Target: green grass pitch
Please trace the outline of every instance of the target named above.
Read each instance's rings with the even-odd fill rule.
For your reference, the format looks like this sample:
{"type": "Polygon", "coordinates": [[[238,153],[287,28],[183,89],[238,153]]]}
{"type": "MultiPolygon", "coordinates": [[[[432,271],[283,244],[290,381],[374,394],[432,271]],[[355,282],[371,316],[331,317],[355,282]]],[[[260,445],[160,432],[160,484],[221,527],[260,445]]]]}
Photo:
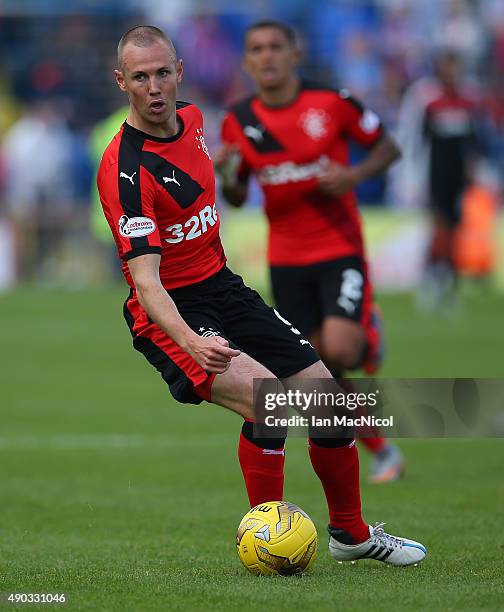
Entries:
{"type": "MultiPolygon", "coordinates": [[[[365,516],[370,522],[385,521],[391,532],[421,540],[430,552],[420,567],[394,568],[370,561],[344,566],[332,562],[326,548],[326,510],[322,490],[309,465],[305,441],[290,439],[287,453],[286,498],[300,505],[313,517],[319,532],[319,556],[311,573],[303,577],[262,579],[248,575],[239,563],[234,546],[235,529],[248,506],[235,453],[240,419],[215,406],[176,406],[158,375],[130,346],[129,334],[120,316],[124,289],[75,293],[23,289],[0,298],[2,345],[0,432],[0,592],[68,593],[67,610],[346,610],[501,610],[504,606],[504,541],[503,528],[504,488],[504,444],[502,440],[400,440],[407,459],[407,475],[402,481],[381,487],[365,484],[368,457],[361,451],[365,516]]],[[[387,319],[388,361],[383,375],[411,377],[448,376],[501,377],[503,373],[504,297],[489,295],[470,296],[456,319],[448,320],[418,316],[408,296],[385,296],[381,301],[387,319]]]]}

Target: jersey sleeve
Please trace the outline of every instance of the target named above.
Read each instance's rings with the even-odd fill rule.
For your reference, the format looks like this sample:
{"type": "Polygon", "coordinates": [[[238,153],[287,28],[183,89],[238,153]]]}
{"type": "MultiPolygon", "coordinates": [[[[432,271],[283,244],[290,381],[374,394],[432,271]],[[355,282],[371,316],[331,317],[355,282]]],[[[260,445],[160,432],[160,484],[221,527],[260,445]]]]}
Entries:
{"type": "Polygon", "coordinates": [[[154,205],[156,194],[156,187],[154,179],[143,167],[121,169],[120,165],[114,164],[104,173],[99,172],[97,183],[103,210],[115,238],[120,257],[126,261],[137,256],[152,253],[161,254],[161,243],[154,205]]]}
{"type": "Polygon", "coordinates": [[[247,182],[252,171],[251,167],[247,163],[241,150],[242,146],[240,135],[241,127],[233,113],[227,112],[224,118],[221,127],[221,139],[224,144],[231,144],[237,146],[240,152],[240,159],[236,169],[237,177],[240,182],[247,182]]]}
{"type": "Polygon", "coordinates": [[[366,148],[370,148],[382,138],[385,132],[380,119],[375,112],[365,107],[357,100],[343,90],[339,95],[343,109],[344,128],[347,136],[366,148]]]}

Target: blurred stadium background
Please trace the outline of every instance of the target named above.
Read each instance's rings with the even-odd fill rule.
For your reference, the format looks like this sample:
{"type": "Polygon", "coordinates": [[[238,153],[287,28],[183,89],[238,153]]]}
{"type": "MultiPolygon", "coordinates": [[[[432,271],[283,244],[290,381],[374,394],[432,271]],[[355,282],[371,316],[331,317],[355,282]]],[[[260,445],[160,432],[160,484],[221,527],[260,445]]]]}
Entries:
{"type": "MultiPolygon", "coordinates": [[[[234,455],[238,422],[211,407],[183,408],[172,403],[163,385],[131,349],[120,309],[127,290],[119,277],[114,248],[95,205],[94,174],[103,149],[126,115],[113,78],[116,42],[124,31],[140,22],[160,25],[172,36],[186,69],[180,99],[193,100],[203,108],[210,151],[218,146],[219,118],[224,107],[250,90],[240,67],[243,29],[254,20],[269,17],[286,20],[300,32],[305,52],[302,74],[347,89],[380,114],[391,132],[401,137],[401,109],[410,84],[432,73],[432,54],[446,45],[459,50],[479,99],[479,125],[485,160],[467,196],[468,207],[480,206],[489,213],[475,242],[486,257],[461,266],[467,278],[456,313],[419,313],[413,297],[419,285],[427,238],[424,179],[419,166],[406,158],[387,176],[359,188],[374,279],[385,315],[388,350],[385,377],[502,377],[504,274],[501,207],[504,172],[504,2],[495,0],[262,0],[243,4],[228,0],[0,0],[0,310],[2,329],[0,464],[3,493],[0,526],[3,549],[0,589],[67,590],[80,593],[78,609],[209,609],[257,609],[260,605],[292,610],[293,596],[299,609],[332,609],[336,600],[346,609],[399,609],[413,595],[416,609],[499,609],[504,589],[495,556],[503,553],[496,508],[504,506],[501,441],[400,441],[408,458],[408,478],[385,490],[363,485],[368,515],[386,520],[392,508],[395,529],[423,539],[433,550],[431,563],[398,581],[369,566],[364,575],[341,569],[343,579],[333,582],[330,562],[322,552],[313,582],[255,584],[241,574],[233,550],[233,530],[247,505],[234,455]],[[200,474],[203,455],[208,473],[200,474]]],[[[230,211],[220,202],[224,244],[234,269],[268,295],[264,250],[265,227],[257,188],[246,211],[230,211]]],[[[286,493],[311,514],[322,531],[325,519],[318,483],[312,478],[301,440],[291,441],[286,493]]]]}
{"type": "MultiPolygon", "coordinates": [[[[404,125],[415,131],[413,117],[400,118],[402,100],[411,83],[432,73],[432,56],[441,46],[457,49],[464,58],[467,78],[474,84],[479,100],[479,126],[486,162],[477,179],[485,193],[475,195],[490,203],[492,223],[485,241],[492,254],[477,273],[495,273],[498,287],[504,287],[497,253],[498,217],[504,162],[504,6],[499,0],[313,0],[269,0],[241,6],[226,0],[208,2],[188,1],[78,0],[3,0],[0,6],[0,239],[0,288],[7,289],[27,280],[42,285],[79,288],[109,280],[114,267],[110,265],[109,233],[99,214],[93,216],[94,172],[104,147],[124,117],[124,101],[114,83],[115,47],[120,34],[137,23],[159,23],[173,38],[187,69],[180,97],[198,102],[205,110],[207,141],[212,150],[218,145],[219,117],[224,107],[248,92],[250,85],[240,68],[243,30],[253,21],[267,16],[286,20],[298,29],[305,52],[302,70],[303,76],[346,88],[380,114],[389,130],[403,141],[404,125]]],[[[425,200],[425,183],[418,160],[409,158],[406,151],[405,159],[386,177],[363,184],[358,191],[361,204],[375,207],[366,220],[374,276],[378,289],[414,289],[422,266],[426,232],[421,210],[425,200]]],[[[235,252],[232,229],[224,222],[225,243],[233,260],[235,252]]],[[[254,267],[261,261],[262,243],[247,249],[254,267]]],[[[255,191],[248,215],[257,212],[261,196],[255,191]]]]}

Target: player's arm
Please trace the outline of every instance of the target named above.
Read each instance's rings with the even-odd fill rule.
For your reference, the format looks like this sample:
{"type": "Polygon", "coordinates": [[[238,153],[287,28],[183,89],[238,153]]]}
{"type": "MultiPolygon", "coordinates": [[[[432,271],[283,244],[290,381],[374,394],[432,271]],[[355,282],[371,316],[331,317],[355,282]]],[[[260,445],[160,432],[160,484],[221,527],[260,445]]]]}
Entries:
{"type": "Polygon", "coordinates": [[[366,108],[345,90],[341,90],[338,95],[335,108],[341,121],[343,134],[348,140],[352,140],[358,143],[367,150],[367,154],[361,162],[352,166],[345,166],[333,163],[326,174],[319,179],[319,188],[324,194],[332,197],[341,195],[354,189],[359,183],[384,172],[394,161],[400,157],[400,150],[393,140],[386,134],[379,118],[372,110],[366,108]]]}
{"type": "Polygon", "coordinates": [[[240,207],[247,201],[249,178],[251,169],[245,161],[240,146],[241,128],[236,118],[233,113],[228,112],[223,119],[221,127],[221,141],[223,144],[213,157],[214,166],[221,179],[221,187],[223,195],[227,202],[232,206],[236,207],[240,207]]]}
{"type": "Polygon", "coordinates": [[[242,159],[237,146],[230,144],[224,144],[220,148],[213,156],[214,167],[221,179],[221,185],[223,196],[229,204],[235,207],[241,207],[246,201],[248,194],[248,175],[240,171],[240,167],[242,163],[242,159]]]}
{"type": "Polygon", "coordinates": [[[395,161],[399,158],[401,154],[399,149],[395,142],[387,135],[385,135],[369,149],[367,156],[359,163],[351,167],[354,175],[355,185],[366,180],[382,173],[395,161]]]}
{"type": "Polygon", "coordinates": [[[370,148],[365,158],[359,163],[352,166],[344,166],[333,162],[327,172],[319,178],[318,185],[320,191],[326,195],[333,197],[342,195],[352,190],[360,183],[366,180],[382,173],[396,160],[400,157],[400,150],[393,140],[385,134],[379,141],[370,148]]]}
{"type": "Polygon", "coordinates": [[[204,338],[195,333],[187,324],[181,316],[175,304],[161,283],[159,275],[160,254],[145,254],[133,258],[128,261],[129,269],[135,285],[139,302],[151,319],[206,371],[219,374],[224,372],[228,369],[231,359],[240,354],[240,351],[232,349],[224,338],[218,337],[204,338]]]}

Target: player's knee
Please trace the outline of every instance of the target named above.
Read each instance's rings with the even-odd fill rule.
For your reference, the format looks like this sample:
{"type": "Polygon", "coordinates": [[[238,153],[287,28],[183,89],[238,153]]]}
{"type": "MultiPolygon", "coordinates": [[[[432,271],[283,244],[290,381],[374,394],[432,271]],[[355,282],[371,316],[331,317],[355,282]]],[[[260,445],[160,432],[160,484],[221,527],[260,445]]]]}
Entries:
{"type": "Polygon", "coordinates": [[[254,381],[258,381],[261,379],[272,379],[276,380],[275,376],[270,372],[264,370],[261,374],[256,377],[247,377],[240,386],[240,392],[235,399],[234,397],[235,409],[244,419],[255,420],[257,416],[257,411],[254,402],[254,381]]]}
{"type": "Polygon", "coordinates": [[[355,341],[334,343],[324,343],[321,349],[321,358],[331,371],[341,371],[355,369],[360,363],[364,347],[365,339],[355,341]]]}

